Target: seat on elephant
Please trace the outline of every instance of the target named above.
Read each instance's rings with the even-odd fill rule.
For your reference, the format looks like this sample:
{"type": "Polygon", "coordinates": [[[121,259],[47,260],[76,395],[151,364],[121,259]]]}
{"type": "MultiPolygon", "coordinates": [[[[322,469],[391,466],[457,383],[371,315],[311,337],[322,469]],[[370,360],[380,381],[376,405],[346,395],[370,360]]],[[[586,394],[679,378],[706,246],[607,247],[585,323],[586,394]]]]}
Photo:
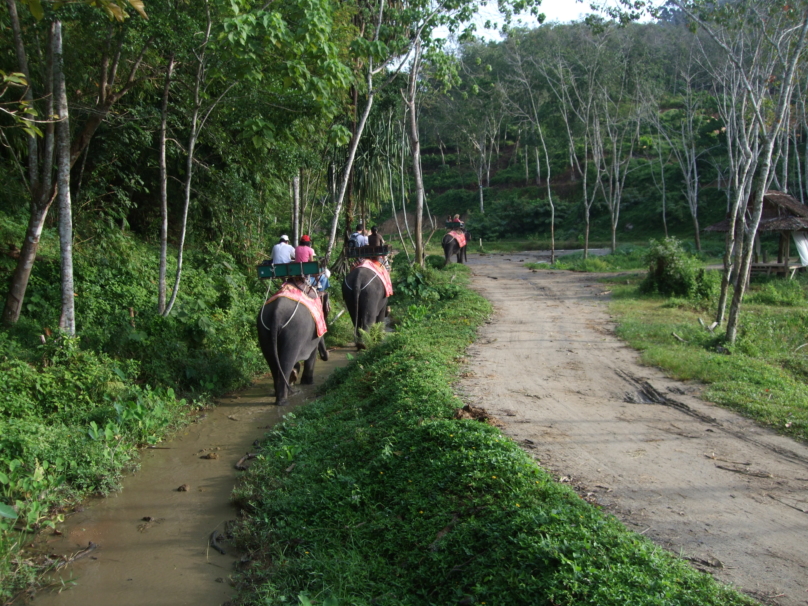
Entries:
{"type": "Polygon", "coordinates": [[[360,262],[353,265],[353,269],[364,268],[372,270],[385,286],[385,297],[390,297],[393,293],[393,289],[391,279],[388,271],[382,264],[374,260],[368,259],[364,259],[360,262]]]}
{"type": "Polygon", "coordinates": [[[327,331],[327,327],[322,303],[316,292],[310,286],[306,289],[313,291],[313,297],[299,288],[296,284],[289,282],[285,282],[278,291],[271,296],[265,303],[265,305],[270,303],[281,297],[293,300],[299,304],[303,304],[309,311],[315,323],[318,337],[322,337],[327,331]]]}
{"type": "Polygon", "coordinates": [[[466,232],[459,230],[452,230],[447,233],[451,236],[458,242],[460,248],[466,247],[467,241],[466,232]]]}

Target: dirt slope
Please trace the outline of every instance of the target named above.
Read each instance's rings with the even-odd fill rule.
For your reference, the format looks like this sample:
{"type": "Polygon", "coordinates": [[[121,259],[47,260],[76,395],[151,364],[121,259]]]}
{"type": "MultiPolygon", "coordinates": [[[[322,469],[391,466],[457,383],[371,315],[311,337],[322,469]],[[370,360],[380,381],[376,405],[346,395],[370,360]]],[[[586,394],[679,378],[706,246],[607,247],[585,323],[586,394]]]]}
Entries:
{"type": "Polygon", "coordinates": [[[699,568],[765,602],[783,605],[808,605],[808,448],[698,398],[700,386],[669,380],[659,370],[638,365],[637,354],[615,337],[597,276],[567,272],[528,271],[520,261],[535,261],[538,253],[478,257],[473,254],[474,287],[495,305],[495,314],[471,349],[467,375],[460,385],[461,394],[471,403],[483,407],[504,422],[504,430],[562,480],[573,484],[584,498],[603,507],[632,528],[690,561],[699,568]]]}

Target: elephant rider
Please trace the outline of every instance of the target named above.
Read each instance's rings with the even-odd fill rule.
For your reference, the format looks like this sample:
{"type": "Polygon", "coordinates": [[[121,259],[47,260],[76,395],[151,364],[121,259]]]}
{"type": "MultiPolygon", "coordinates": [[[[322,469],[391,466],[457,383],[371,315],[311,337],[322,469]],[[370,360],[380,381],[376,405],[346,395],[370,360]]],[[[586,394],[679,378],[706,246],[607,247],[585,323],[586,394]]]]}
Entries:
{"type": "Polygon", "coordinates": [[[368,245],[372,247],[379,247],[384,246],[385,242],[382,236],[378,232],[378,227],[374,225],[371,229],[371,234],[368,238],[368,245]]]}
{"type": "Polygon", "coordinates": [[[455,214],[453,218],[453,222],[458,223],[460,229],[465,230],[465,224],[461,219],[459,214],[455,214]]]}
{"type": "MultiPolygon", "coordinates": [[[[378,232],[378,227],[374,225],[371,229],[371,234],[368,238],[368,246],[373,247],[381,247],[385,245],[385,242],[382,236],[378,232]]],[[[389,272],[389,267],[386,262],[386,256],[381,255],[375,259],[380,263],[385,265],[389,272]]]]}
{"type": "Polygon", "coordinates": [[[365,234],[364,229],[364,224],[361,223],[356,226],[356,230],[351,235],[349,238],[349,245],[357,247],[366,246],[368,245],[368,238],[365,234]]]}
{"type": "Polygon", "coordinates": [[[294,250],[294,258],[295,262],[305,263],[310,261],[317,255],[311,246],[311,238],[307,235],[303,235],[300,239],[298,246],[294,250]]]}
{"type": "Polygon", "coordinates": [[[272,263],[275,264],[291,263],[295,258],[295,249],[289,243],[289,237],[286,235],[282,235],[278,243],[273,246],[271,253],[272,263]]]}

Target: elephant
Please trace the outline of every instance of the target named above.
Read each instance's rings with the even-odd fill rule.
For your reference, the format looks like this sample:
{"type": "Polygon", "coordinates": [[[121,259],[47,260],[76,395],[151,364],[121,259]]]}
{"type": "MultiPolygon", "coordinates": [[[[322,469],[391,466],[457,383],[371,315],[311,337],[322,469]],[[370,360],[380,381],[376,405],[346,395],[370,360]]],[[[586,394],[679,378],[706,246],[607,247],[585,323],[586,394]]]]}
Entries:
{"type": "MultiPolygon", "coordinates": [[[[342,291],[344,302],[356,331],[357,329],[367,330],[374,324],[383,321],[387,313],[387,298],[384,284],[371,268],[357,267],[350,272],[343,282],[342,291]]],[[[363,347],[358,343],[359,348],[363,347]]]]}
{"type": "Polygon", "coordinates": [[[264,305],[258,315],[257,326],[260,347],[272,373],[277,406],[287,406],[292,383],[295,382],[300,371],[300,361],[304,360],[301,384],[312,384],[314,379],[314,368],[318,351],[324,362],[329,358],[323,337],[318,337],[315,322],[310,312],[303,306],[288,298],[280,297],[264,305]]]}
{"type": "MultiPolygon", "coordinates": [[[[442,246],[444,251],[445,259],[444,266],[448,264],[451,256],[456,255],[458,264],[467,261],[467,245],[460,248],[458,240],[450,233],[447,233],[442,240],[442,246]]],[[[468,242],[469,237],[468,233],[464,231],[468,242]]]]}

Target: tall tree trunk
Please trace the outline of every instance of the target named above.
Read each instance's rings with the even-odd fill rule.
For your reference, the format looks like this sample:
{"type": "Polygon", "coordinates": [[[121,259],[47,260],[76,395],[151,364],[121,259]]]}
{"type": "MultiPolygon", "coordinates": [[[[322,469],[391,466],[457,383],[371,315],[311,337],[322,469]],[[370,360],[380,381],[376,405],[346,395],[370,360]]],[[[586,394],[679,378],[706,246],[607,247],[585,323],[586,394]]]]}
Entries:
{"type": "MultiPolygon", "coordinates": [[[[16,6],[16,0],[6,0],[9,13],[15,51],[19,70],[25,75],[28,85],[24,95],[24,98],[32,108],[34,99],[32,82],[28,65],[19,17],[16,6]]],[[[33,196],[40,179],[38,155],[38,145],[36,135],[28,132],[26,139],[28,150],[28,170],[29,188],[33,196]]],[[[45,76],[50,78],[50,74],[45,76]]]]}
{"type": "Polygon", "coordinates": [[[181,220],[176,272],[171,296],[163,315],[169,316],[177,297],[181,278],[184,244],[187,232],[187,226],[192,186],[194,154],[199,132],[199,116],[201,108],[201,92],[206,70],[206,46],[210,39],[212,24],[209,5],[206,1],[207,20],[206,31],[200,54],[197,58],[198,62],[193,95],[194,102],[191,119],[191,126],[188,143],[186,163],[186,172],[184,184],[184,197],[183,212],[181,220]]]}
{"type": "Polygon", "coordinates": [[[295,247],[299,243],[300,235],[300,174],[299,172],[292,178],[292,196],[293,242],[295,247]]]}
{"type": "MultiPolygon", "coordinates": [[[[543,136],[543,132],[539,124],[538,130],[546,161],[546,181],[548,201],[551,209],[551,256],[550,261],[551,265],[555,263],[555,208],[552,195],[551,182],[551,167],[548,149],[545,140],[543,136]]],[[[536,147],[536,168],[537,180],[540,180],[540,163],[538,147],[536,147]]]]}
{"type": "Polygon", "coordinates": [[[744,239],[743,254],[738,272],[727,324],[726,339],[730,344],[734,344],[736,340],[742,300],[745,293],[747,279],[749,275],[754,249],[754,241],[756,237],[763,208],[763,202],[765,191],[770,179],[771,164],[774,143],[773,136],[764,146],[763,156],[760,168],[760,174],[757,189],[754,196],[754,200],[750,224],[748,225],[744,239]]]}
{"type": "Polygon", "coordinates": [[[417,91],[420,62],[421,43],[420,38],[415,41],[415,51],[409,77],[408,95],[406,100],[409,108],[409,122],[410,130],[409,134],[413,167],[413,172],[416,194],[415,225],[415,263],[423,266],[424,258],[423,225],[424,193],[424,186],[420,158],[420,143],[416,102],[417,91]]]}
{"type": "Polygon", "coordinates": [[[693,220],[695,232],[695,242],[696,248],[699,253],[702,251],[700,236],[700,228],[698,219],[698,215],[693,215],[693,220]]]}
{"type": "MultiPolygon", "coordinates": [[[[31,196],[30,215],[25,237],[20,252],[20,256],[11,281],[3,313],[3,323],[7,326],[16,323],[19,319],[32,268],[35,261],[44,224],[55,194],[52,181],[53,173],[55,126],[52,119],[54,112],[53,79],[53,48],[50,29],[46,51],[45,83],[44,87],[45,107],[44,117],[48,120],[45,130],[41,156],[35,140],[32,155],[30,147],[28,162],[31,196]]],[[[27,71],[27,62],[21,38],[17,47],[20,69],[27,71]]],[[[15,42],[17,42],[18,21],[16,21],[15,34],[15,42]]],[[[12,16],[12,23],[15,23],[16,6],[12,16]]],[[[15,0],[9,0],[13,6],[15,0]]]]}
{"type": "Polygon", "coordinates": [[[160,198],[161,204],[160,249],[158,295],[158,313],[164,314],[166,306],[166,284],[168,237],[168,203],[167,182],[168,178],[166,160],[166,140],[168,105],[170,87],[175,61],[173,52],[169,58],[164,84],[161,112],[161,119],[159,139],[160,198]]]}
{"type": "Polygon", "coordinates": [[[75,301],[72,252],[72,216],[70,190],[70,137],[69,114],[63,67],[62,40],[62,28],[60,20],[55,20],[51,25],[53,51],[54,92],[58,121],[56,127],[57,191],[57,201],[59,212],[59,232],[60,246],[62,307],[59,328],[70,336],[75,336],[75,301]]]}
{"type": "Polygon", "coordinates": [[[351,140],[345,166],[340,181],[336,197],[336,203],[324,260],[325,265],[329,263],[335,244],[338,227],[343,204],[350,180],[357,148],[374,101],[376,92],[373,88],[373,81],[372,76],[373,70],[371,62],[368,68],[367,76],[368,92],[368,98],[355,132],[351,140]]]}

